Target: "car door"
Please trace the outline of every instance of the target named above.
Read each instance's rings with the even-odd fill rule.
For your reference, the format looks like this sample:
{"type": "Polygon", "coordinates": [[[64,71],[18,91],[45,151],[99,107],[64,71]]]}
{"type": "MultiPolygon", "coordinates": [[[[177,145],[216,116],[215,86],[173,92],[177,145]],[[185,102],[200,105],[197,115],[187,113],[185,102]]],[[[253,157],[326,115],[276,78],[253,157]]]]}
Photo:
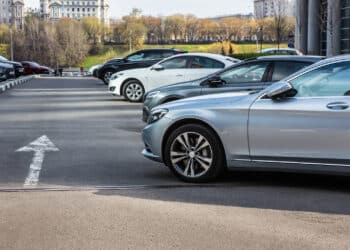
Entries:
{"type": "Polygon", "coordinates": [[[219,61],[215,60],[214,59],[202,56],[195,56],[191,57],[190,65],[190,69],[186,75],[186,80],[190,81],[191,80],[199,79],[212,74],[225,68],[225,64],[219,61]]]}
{"type": "Polygon", "coordinates": [[[297,77],[289,81],[298,92],[295,97],[276,100],[265,98],[260,98],[251,106],[249,121],[249,141],[251,158],[256,161],[277,162],[293,162],[305,164],[309,166],[324,165],[350,164],[350,108],[350,62],[341,62],[320,67],[297,77]]]}
{"type": "Polygon", "coordinates": [[[209,83],[203,84],[203,94],[212,94],[217,93],[228,92],[252,90],[261,90],[268,84],[267,80],[270,76],[272,68],[271,67],[271,62],[267,61],[254,61],[252,62],[244,63],[230,69],[219,74],[224,83],[222,84],[212,86],[209,83]]]}
{"type": "Polygon", "coordinates": [[[148,91],[153,90],[152,89],[166,85],[182,82],[186,80],[186,74],[189,69],[189,56],[176,56],[178,57],[170,58],[158,64],[162,67],[152,69],[148,72],[146,77],[147,87],[148,91]]]}

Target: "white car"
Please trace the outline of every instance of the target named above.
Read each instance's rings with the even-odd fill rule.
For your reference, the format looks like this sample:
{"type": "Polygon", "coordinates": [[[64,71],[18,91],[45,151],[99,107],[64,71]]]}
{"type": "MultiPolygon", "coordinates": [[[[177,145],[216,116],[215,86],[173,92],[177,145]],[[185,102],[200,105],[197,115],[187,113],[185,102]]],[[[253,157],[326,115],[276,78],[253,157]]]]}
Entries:
{"type": "Polygon", "coordinates": [[[99,69],[102,65],[103,64],[98,64],[100,65],[95,65],[89,68],[87,75],[90,76],[95,76],[94,73],[95,71],[99,69]]]}
{"type": "Polygon", "coordinates": [[[186,54],[176,55],[163,60],[156,64],[148,68],[128,70],[116,73],[111,78],[109,85],[109,92],[114,95],[123,96],[129,101],[134,102],[138,102],[142,101],[144,94],[153,89],[166,85],[187,81],[195,80],[208,75],[239,62],[241,60],[216,54],[204,53],[188,53],[186,54]]]}

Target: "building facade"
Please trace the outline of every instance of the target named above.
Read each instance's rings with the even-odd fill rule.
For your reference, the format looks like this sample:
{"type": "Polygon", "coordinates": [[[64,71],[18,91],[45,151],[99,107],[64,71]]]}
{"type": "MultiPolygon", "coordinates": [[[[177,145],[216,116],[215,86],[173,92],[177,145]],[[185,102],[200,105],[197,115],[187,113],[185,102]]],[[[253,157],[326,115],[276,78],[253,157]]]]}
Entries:
{"type": "Polygon", "coordinates": [[[95,17],[99,19],[103,23],[109,24],[109,0],[77,0],[73,1],[69,0],[40,0],[40,14],[43,19],[50,20],[57,20],[61,18],[67,18],[80,19],[86,17],[95,17]]]}
{"type": "Polygon", "coordinates": [[[308,54],[330,56],[341,54],[350,53],[350,0],[298,0],[297,4],[296,21],[296,45],[303,53],[308,54]]]}
{"type": "Polygon", "coordinates": [[[255,17],[259,19],[268,18],[274,17],[277,13],[288,16],[295,16],[295,11],[294,13],[295,5],[295,0],[254,0],[254,13],[255,17]]]}
{"type": "Polygon", "coordinates": [[[0,23],[3,23],[7,25],[12,25],[17,28],[20,29],[23,27],[25,15],[24,4],[23,0],[0,0],[0,23]]]}

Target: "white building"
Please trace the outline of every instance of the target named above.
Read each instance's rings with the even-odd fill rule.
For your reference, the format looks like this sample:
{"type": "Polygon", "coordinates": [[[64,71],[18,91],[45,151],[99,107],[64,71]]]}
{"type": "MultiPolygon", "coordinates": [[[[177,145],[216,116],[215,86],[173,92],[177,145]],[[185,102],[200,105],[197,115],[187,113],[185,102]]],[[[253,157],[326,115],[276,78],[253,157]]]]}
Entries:
{"type": "Polygon", "coordinates": [[[80,19],[86,17],[96,17],[102,22],[109,24],[109,0],[74,0],[76,1],[68,0],[40,0],[40,13],[42,18],[49,20],[56,20],[62,18],[67,18],[80,19]]]}
{"type": "Polygon", "coordinates": [[[17,28],[21,29],[23,27],[25,14],[24,13],[24,4],[23,0],[0,0],[0,23],[3,23],[9,25],[13,25],[17,28]]]}
{"type": "Polygon", "coordinates": [[[276,13],[281,13],[282,15],[291,16],[295,16],[295,0],[254,0],[254,11],[255,17],[259,19],[266,18],[274,17],[276,13]]]}

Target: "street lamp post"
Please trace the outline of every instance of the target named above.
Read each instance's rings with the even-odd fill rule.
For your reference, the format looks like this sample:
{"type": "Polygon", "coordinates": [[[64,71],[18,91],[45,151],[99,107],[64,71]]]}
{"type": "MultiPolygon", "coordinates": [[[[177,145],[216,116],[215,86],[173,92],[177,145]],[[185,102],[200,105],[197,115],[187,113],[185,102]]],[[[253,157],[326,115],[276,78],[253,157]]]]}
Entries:
{"type": "Polygon", "coordinates": [[[14,60],[14,56],[13,43],[13,32],[11,27],[10,29],[10,50],[11,56],[10,54],[11,58],[11,62],[12,61],[14,60]]]}

